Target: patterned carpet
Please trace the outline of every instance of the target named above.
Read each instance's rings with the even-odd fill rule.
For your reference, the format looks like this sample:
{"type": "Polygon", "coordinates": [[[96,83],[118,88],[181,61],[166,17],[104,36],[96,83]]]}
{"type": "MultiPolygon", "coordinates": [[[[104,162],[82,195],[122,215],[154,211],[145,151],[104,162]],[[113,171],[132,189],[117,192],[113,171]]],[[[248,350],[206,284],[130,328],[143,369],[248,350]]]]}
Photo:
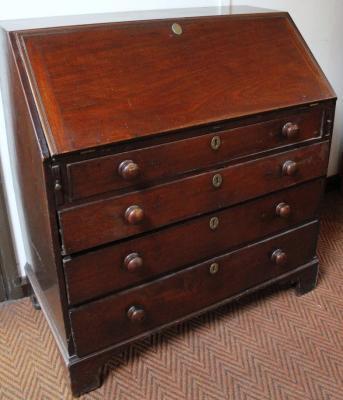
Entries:
{"type": "MultiPolygon", "coordinates": [[[[324,216],[319,244],[319,255],[321,262],[321,272],[318,289],[302,297],[296,297],[292,289],[277,290],[271,289],[229,306],[224,307],[134,345],[123,355],[112,360],[107,369],[108,373],[103,386],[81,399],[140,400],[261,400],[343,400],[343,198],[333,192],[326,200],[324,216]]],[[[64,369],[52,336],[41,312],[34,311],[27,299],[0,305],[0,399],[27,400],[72,399],[64,369]]]]}

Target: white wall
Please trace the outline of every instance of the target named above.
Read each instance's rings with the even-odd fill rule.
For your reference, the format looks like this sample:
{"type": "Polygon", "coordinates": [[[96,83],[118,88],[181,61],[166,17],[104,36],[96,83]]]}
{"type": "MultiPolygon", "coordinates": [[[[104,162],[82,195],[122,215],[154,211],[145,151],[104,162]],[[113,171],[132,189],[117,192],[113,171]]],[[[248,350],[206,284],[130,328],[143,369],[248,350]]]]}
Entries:
{"type": "Polygon", "coordinates": [[[9,19],[28,18],[52,16],[71,15],[96,13],[115,12],[135,10],[150,10],[157,9],[180,8],[195,7],[218,6],[221,4],[220,0],[127,0],[123,1],[115,0],[97,0],[93,1],[81,0],[60,0],[56,1],[38,0],[2,0],[0,7],[0,20],[9,19]]]}
{"type": "MultiPolygon", "coordinates": [[[[338,103],[332,154],[331,156],[329,174],[336,174],[339,154],[342,146],[343,104],[342,100],[343,88],[343,51],[339,44],[339,38],[343,37],[343,27],[340,16],[343,16],[343,0],[248,0],[231,0],[232,5],[238,5],[247,4],[262,7],[289,11],[317,59],[334,87],[339,98],[338,103]]],[[[150,9],[197,7],[230,5],[230,0],[129,0],[124,1],[102,0],[91,1],[79,0],[61,0],[53,2],[42,0],[2,0],[0,7],[0,20],[26,18],[109,12],[150,9]]],[[[14,185],[7,147],[2,107],[0,101],[0,149],[9,206],[13,232],[15,239],[17,257],[20,271],[24,274],[23,267],[27,259],[27,255],[25,251],[25,230],[18,213],[17,204],[14,193],[14,185]]]]}
{"type": "MultiPolygon", "coordinates": [[[[337,174],[340,162],[340,158],[343,148],[343,38],[343,0],[231,0],[231,5],[249,5],[277,10],[288,11],[292,17],[310,48],[326,75],[337,94],[337,105],[334,132],[329,167],[329,175],[337,174]]],[[[223,0],[222,5],[230,5],[230,0],[223,0]]]]}

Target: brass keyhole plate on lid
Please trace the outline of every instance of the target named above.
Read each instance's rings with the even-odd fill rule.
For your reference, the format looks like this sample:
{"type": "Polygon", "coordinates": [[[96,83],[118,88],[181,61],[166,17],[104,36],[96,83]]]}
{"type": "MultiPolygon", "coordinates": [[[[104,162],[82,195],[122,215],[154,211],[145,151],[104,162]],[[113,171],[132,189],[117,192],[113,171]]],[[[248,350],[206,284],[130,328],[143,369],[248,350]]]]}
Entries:
{"type": "Polygon", "coordinates": [[[181,25],[177,23],[173,23],[172,25],[172,29],[173,33],[177,35],[181,35],[183,31],[181,25]]]}

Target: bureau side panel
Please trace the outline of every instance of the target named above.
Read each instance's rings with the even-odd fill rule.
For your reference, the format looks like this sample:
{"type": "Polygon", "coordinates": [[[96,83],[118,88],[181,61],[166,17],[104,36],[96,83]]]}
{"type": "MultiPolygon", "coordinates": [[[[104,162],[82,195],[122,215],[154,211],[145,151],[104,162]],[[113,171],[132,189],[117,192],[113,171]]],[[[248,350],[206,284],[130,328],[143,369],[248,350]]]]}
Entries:
{"type": "Polygon", "coordinates": [[[6,126],[11,156],[11,162],[16,182],[16,192],[23,221],[28,262],[27,272],[31,283],[39,293],[40,301],[43,309],[50,320],[50,325],[54,328],[54,332],[65,355],[68,347],[68,331],[67,320],[64,316],[63,310],[65,293],[62,275],[60,275],[58,233],[54,207],[50,160],[38,117],[36,113],[33,100],[30,96],[30,90],[25,79],[25,71],[21,62],[18,48],[15,41],[15,36],[3,32],[2,38],[6,47],[6,63],[3,67],[2,74],[4,103],[6,126]]]}

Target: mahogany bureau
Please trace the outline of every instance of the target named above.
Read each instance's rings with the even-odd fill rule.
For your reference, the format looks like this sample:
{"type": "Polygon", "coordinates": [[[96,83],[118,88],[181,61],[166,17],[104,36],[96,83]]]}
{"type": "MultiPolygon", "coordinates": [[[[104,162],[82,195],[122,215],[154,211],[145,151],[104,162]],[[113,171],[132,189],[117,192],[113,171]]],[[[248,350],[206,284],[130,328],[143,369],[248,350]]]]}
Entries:
{"type": "Polygon", "coordinates": [[[30,260],[25,269],[33,291],[32,298],[37,301],[45,313],[69,370],[73,393],[78,396],[99,386],[102,367],[108,359],[131,342],[190,317],[274,283],[294,283],[299,294],[310,292],[316,285],[318,266],[316,255],[319,209],[326,175],[336,98],[333,91],[288,14],[277,12],[245,13],[143,20],[16,31],[7,32],[8,103],[11,111],[13,140],[30,248],[30,260]]]}

